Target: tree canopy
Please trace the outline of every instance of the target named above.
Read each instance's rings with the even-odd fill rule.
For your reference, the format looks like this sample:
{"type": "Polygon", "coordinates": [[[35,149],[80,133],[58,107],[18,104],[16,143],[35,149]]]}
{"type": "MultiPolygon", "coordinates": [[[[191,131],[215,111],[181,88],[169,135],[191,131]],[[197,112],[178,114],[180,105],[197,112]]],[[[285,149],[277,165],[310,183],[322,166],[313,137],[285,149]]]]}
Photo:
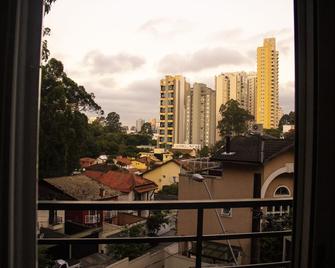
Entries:
{"type": "Polygon", "coordinates": [[[288,114],[284,114],[281,118],[279,122],[278,127],[280,130],[281,132],[283,129],[283,125],[294,125],[295,123],[295,113],[296,112],[292,111],[288,114]]]}
{"type": "Polygon", "coordinates": [[[220,114],[222,119],[218,123],[217,129],[218,127],[220,134],[221,137],[228,135],[239,135],[244,134],[248,131],[247,122],[253,120],[254,118],[248,111],[240,107],[238,101],[232,99],[220,106],[220,114]]]}
{"type": "Polygon", "coordinates": [[[153,136],[153,133],[151,124],[148,122],[146,122],[142,125],[140,133],[146,135],[153,136]]]}
{"type": "Polygon", "coordinates": [[[106,125],[109,131],[112,132],[121,132],[121,128],[120,115],[115,112],[109,112],[105,120],[106,121],[106,125]]]}
{"type": "Polygon", "coordinates": [[[79,85],[67,76],[62,63],[52,57],[42,69],[41,101],[40,114],[40,143],[39,154],[40,152],[39,171],[40,177],[58,176],[62,175],[69,174],[79,165],[79,159],[83,150],[87,137],[88,127],[87,118],[83,111],[91,111],[103,113],[100,106],[94,100],[94,95],[87,93],[84,87],[79,85]]]}

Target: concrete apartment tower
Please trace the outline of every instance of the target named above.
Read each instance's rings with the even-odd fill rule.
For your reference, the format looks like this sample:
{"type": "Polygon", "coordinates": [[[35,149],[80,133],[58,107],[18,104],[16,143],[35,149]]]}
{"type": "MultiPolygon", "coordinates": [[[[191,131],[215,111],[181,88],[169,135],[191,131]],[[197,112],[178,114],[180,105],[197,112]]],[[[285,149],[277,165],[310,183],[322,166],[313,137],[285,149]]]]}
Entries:
{"type": "Polygon", "coordinates": [[[280,119],[279,116],[280,111],[279,104],[279,84],[278,80],[279,66],[279,53],[276,49],[276,42],[275,38],[265,38],[264,41],[263,46],[257,48],[257,80],[256,103],[256,122],[259,124],[263,124],[263,128],[267,129],[272,128],[277,128],[280,119]]]}
{"type": "Polygon", "coordinates": [[[257,73],[255,72],[249,72],[247,76],[247,109],[254,117],[256,114],[256,98],[257,80],[257,73]]]}
{"type": "Polygon", "coordinates": [[[215,91],[209,88],[205,84],[199,83],[194,83],[193,88],[187,91],[186,96],[186,124],[185,122],[186,130],[186,138],[185,142],[189,144],[201,144],[203,148],[203,146],[209,146],[214,144],[215,134],[215,97],[215,91]]]}
{"type": "MultiPolygon", "coordinates": [[[[239,72],[233,72],[231,73],[223,73],[219,75],[215,76],[216,102],[216,127],[221,119],[220,111],[220,107],[228,101],[232,99],[238,101],[241,108],[247,110],[254,115],[255,85],[256,87],[255,81],[256,77],[255,73],[239,72]]],[[[219,132],[220,131],[216,130],[216,141],[220,140],[219,132]]]]}
{"type": "Polygon", "coordinates": [[[145,120],[141,119],[137,119],[136,122],[136,132],[140,132],[142,127],[145,122],[145,120]]]}
{"type": "Polygon", "coordinates": [[[159,130],[158,147],[163,148],[171,148],[175,144],[185,144],[185,95],[188,90],[190,90],[190,85],[183,76],[179,75],[173,76],[165,76],[165,78],[160,81],[161,92],[160,103],[160,123],[159,130]]]}

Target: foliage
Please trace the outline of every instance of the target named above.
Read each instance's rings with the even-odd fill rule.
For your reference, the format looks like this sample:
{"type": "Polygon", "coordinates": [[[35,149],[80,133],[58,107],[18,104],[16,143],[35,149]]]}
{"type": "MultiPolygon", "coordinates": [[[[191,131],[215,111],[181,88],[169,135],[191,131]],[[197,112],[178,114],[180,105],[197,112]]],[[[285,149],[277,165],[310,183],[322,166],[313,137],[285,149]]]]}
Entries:
{"type": "Polygon", "coordinates": [[[281,118],[279,122],[278,127],[280,130],[281,132],[283,129],[283,125],[294,125],[295,123],[295,112],[292,111],[288,114],[284,114],[281,118]]]}
{"type": "Polygon", "coordinates": [[[39,247],[38,248],[38,267],[41,268],[48,268],[52,267],[53,263],[53,262],[49,255],[48,254],[46,249],[39,247]]]}
{"type": "Polygon", "coordinates": [[[165,213],[161,211],[154,211],[147,219],[146,226],[147,224],[148,231],[148,235],[151,236],[157,236],[158,231],[159,231],[163,224],[168,224],[169,222],[167,218],[166,217],[166,213],[165,213]]]}
{"type": "Polygon", "coordinates": [[[41,104],[40,111],[40,144],[39,153],[40,157],[39,168],[40,177],[58,176],[70,174],[74,169],[79,167],[79,159],[82,154],[87,138],[88,128],[87,117],[81,111],[93,111],[102,113],[101,107],[95,103],[93,94],[87,93],[84,87],[77,84],[67,76],[63,69],[63,64],[59,61],[55,59],[50,59],[46,65],[42,67],[41,104]]]}
{"type": "Polygon", "coordinates": [[[278,128],[272,128],[268,129],[263,129],[263,132],[268,135],[272,136],[276,138],[280,138],[281,136],[281,130],[278,128]]]}
{"type": "Polygon", "coordinates": [[[225,104],[220,107],[220,114],[222,119],[218,123],[217,129],[218,127],[220,134],[221,137],[228,135],[239,135],[247,133],[247,122],[255,118],[246,110],[240,107],[238,101],[231,99],[225,104]]]}
{"type": "Polygon", "coordinates": [[[160,191],[158,192],[160,193],[168,195],[178,195],[178,183],[174,183],[170,185],[164,185],[160,191]]]}
{"type": "Polygon", "coordinates": [[[208,146],[204,146],[199,152],[199,156],[202,157],[208,157],[210,153],[209,147],[208,146]]]}
{"type": "Polygon", "coordinates": [[[150,123],[148,122],[146,122],[142,125],[140,133],[146,135],[151,136],[152,138],[153,134],[152,127],[150,123]]]}
{"type": "MultiPolygon", "coordinates": [[[[260,240],[261,249],[260,262],[272,262],[281,261],[282,259],[283,241],[283,237],[267,237],[260,240]]],[[[264,220],[262,226],[262,231],[276,231],[287,230],[292,229],[293,224],[293,220],[292,213],[288,214],[285,214],[281,216],[277,215],[267,215],[264,220]]]]}
{"type": "MultiPolygon", "coordinates": [[[[109,245],[109,254],[113,259],[118,260],[128,257],[131,260],[140,256],[147,250],[150,248],[150,245],[146,243],[142,244],[129,243],[125,244],[115,244],[109,245]]],[[[137,225],[130,228],[128,228],[120,234],[120,237],[136,237],[143,236],[145,235],[144,226],[142,225],[137,225]]]]}
{"type": "Polygon", "coordinates": [[[111,112],[107,115],[106,120],[106,124],[108,131],[113,132],[121,132],[121,128],[120,115],[115,112],[111,112]]]}

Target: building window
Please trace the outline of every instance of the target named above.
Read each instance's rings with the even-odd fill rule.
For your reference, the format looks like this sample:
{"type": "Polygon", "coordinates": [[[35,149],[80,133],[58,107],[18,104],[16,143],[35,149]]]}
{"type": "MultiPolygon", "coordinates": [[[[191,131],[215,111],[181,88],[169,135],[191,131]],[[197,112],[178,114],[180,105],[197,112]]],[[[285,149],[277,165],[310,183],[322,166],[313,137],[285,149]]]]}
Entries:
{"type": "Polygon", "coordinates": [[[289,188],[285,186],[279,186],[275,191],[274,193],[274,197],[278,197],[289,196],[291,195],[289,188]]]}
{"type": "Polygon", "coordinates": [[[224,217],[232,217],[232,208],[222,208],[220,212],[220,215],[224,217]]]}

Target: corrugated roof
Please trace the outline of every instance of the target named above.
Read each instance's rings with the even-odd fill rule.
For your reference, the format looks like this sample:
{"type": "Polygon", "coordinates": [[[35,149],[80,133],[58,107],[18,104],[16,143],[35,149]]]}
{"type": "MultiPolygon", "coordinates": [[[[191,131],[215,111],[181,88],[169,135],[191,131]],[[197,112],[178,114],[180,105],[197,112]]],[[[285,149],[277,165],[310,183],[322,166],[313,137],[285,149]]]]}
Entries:
{"type": "Polygon", "coordinates": [[[69,176],[50,178],[44,179],[44,181],[67,194],[77,200],[99,200],[111,198],[115,197],[121,194],[120,192],[105,185],[87,176],[83,175],[77,175],[75,176],[69,176]],[[100,195],[102,188],[104,191],[104,196],[100,195]]]}

